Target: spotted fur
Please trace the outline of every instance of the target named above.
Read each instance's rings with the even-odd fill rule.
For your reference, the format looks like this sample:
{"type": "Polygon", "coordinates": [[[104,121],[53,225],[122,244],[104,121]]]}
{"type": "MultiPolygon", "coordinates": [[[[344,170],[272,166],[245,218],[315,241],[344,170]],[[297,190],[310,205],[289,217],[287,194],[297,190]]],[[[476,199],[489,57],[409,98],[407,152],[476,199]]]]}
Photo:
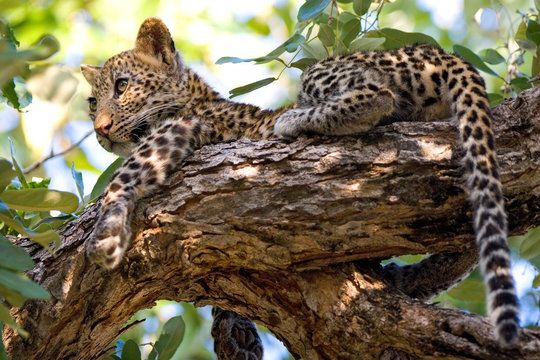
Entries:
{"type": "MultiPolygon", "coordinates": [[[[221,97],[183,63],[164,24],[158,18],[149,18],[141,26],[134,49],[112,57],[101,67],[82,65],[83,74],[92,86],[90,112],[100,145],[128,159],[113,177],[102,203],[102,214],[97,223],[94,238],[88,243],[87,254],[92,261],[109,269],[120,264],[130,239],[129,220],[136,200],[153,192],[180,167],[183,159],[193,150],[209,143],[244,137],[257,139],[275,136],[292,137],[307,132],[331,135],[351,134],[368,131],[377,124],[413,119],[425,120],[454,117],[460,136],[460,143],[464,150],[465,179],[473,209],[475,232],[480,264],[487,287],[488,312],[495,326],[498,339],[505,345],[516,343],[519,336],[518,305],[510,270],[509,254],[506,242],[507,223],[496,156],[491,114],[482,78],[469,63],[432,45],[417,45],[386,51],[363,52],[327,58],[313,65],[304,72],[297,104],[274,111],[263,110],[251,105],[235,103],[221,97]]],[[[387,269],[399,280],[399,288],[422,297],[429,297],[450,286],[453,282],[433,280],[437,265],[455,256],[438,255],[414,266],[403,268],[392,267],[387,269]],[[408,283],[416,290],[408,290],[408,283]]],[[[467,272],[476,261],[466,266],[467,272]]],[[[460,279],[463,273],[452,278],[460,279]]]]}
{"type": "Polygon", "coordinates": [[[248,360],[258,360],[262,359],[263,351],[262,344],[254,324],[250,320],[230,311],[223,310],[217,307],[213,307],[212,311],[213,321],[211,332],[214,342],[214,350],[218,359],[229,360],[229,359],[248,360]]]}

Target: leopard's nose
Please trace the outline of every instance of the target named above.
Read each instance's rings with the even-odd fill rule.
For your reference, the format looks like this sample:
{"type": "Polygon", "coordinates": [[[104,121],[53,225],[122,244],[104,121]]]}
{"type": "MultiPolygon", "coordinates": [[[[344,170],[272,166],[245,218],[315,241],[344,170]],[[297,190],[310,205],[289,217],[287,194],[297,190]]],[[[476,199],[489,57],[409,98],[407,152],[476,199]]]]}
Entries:
{"type": "Polygon", "coordinates": [[[94,124],[94,130],[99,134],[105,137],[108,136],[109,133],[112,126],[112,120],[107,116],[98,116],[94,124]]]}

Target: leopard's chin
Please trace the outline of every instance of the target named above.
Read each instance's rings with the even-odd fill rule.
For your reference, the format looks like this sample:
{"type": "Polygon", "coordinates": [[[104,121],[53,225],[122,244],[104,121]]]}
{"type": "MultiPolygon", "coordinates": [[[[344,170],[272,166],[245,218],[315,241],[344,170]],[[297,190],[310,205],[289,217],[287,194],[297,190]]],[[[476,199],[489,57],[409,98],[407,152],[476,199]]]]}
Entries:
{"type": "Polygon", "coordinates": [[[110,140],[109,138],[97,135],[98,142],[106,151],[111,152],[123,158],[127,158],[132,154],[135,149],[137,145],[134,141],[120,142],[115,142],[110,140]]]}
{"type": "Polygon", "coordinates": [[[113,143],[107,138],[99,135],[99,134],[96,133],[96,136],[97,140],[101,147],[103,147],[106,151],[111,152],[112,152],[112,147],[113,143]]]}
{"type": "Polygon", "coordinates": [[[123,158],[128,158],[133,152],[137,145],[131,142],[127,142],[125,143],[111,143],[111,150],[107,150],[123,158]]]}

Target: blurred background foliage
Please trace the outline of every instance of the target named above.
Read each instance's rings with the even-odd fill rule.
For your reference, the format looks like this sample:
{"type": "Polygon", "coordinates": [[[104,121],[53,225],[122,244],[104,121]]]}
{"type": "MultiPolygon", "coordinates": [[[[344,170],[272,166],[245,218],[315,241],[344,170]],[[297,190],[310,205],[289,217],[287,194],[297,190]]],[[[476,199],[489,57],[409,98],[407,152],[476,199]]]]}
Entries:
{"type": "MultiPolygon", "coordinates": [[[[409,43],[430,37],[446,50],[457,52],[483,71],[492,105],[531,86],[529,79],[539,74],[540,27],[538,23],[539,0],[470,1],[458,0],[335,1],[327,0],[132,0],[128,1],[80,0],[0,0],[0,23],[2,34],[0,50],[0,157],[11,160],[0,162],[0,193],[4,190],[3,178],[14,178],[10,185],[12,191],[31,188],[53,189],[77,194],[79,200],[58,194],[64,207],[69,202],[70,211],[52,212],[32,209],[0,208],[33,229],[43,226],[45,219],[75,217],[100,191],[99,176],[116,158],[100,147],[91,132],[92,125],[88,118],[86,99],[90,89],[78,70],[81,63],[99,65],[112,55],[132,47],[139,25],[147,16],[159,16],[166,22],[185,61],[222,94],[239,96],[238,100],[266,107],[275,107],[294,101],[301,70],[313,59],[347,51],[390,47],[397,42],[409,43]],[[71,148],[69,152],[41,163],[40,160],[71,148]],[[17,160],[21,169],[17,174],[11,167],[17,160]],[[340,5],[339,13],[333,6],[340,5]]],[[[133,327],[117,342],[118,356],[128,360],[127,349],[136,344],[155,344],[166,320],[182,314],[185,324],[183,341],[172,359],[212,359],[209,308],[195,309],[192,305],[159,302],[155,308],[138,312],[131,321],[146,320],[133,327]],[[120,353],[126,343],[126,353],[120,353]]],[[[510,239],[514,263],[514,273],[523,310],[522,325],[537,328],[540,317],[539,305],[540,231],[538,227],[527,234],[510,239]]],[[[484,292],[481,277],[476,270],[471,277],[452,290],[434,299],[450,307],[457,307],[479,313],[485,313],[484,292]]],[[[20,262],[10,267],[0,263],[0,294],[11,306],[21,306],[27,297],[48,297],[36,288],[23,294],[3,288],[2,271],[10,271],[18,277],[31,265],[21,252],[20,262]]],[[[265,359],[288,359],[289,355],[275,338],[261,328],[266,351],[265,359]]],[[[9,230],[5,219],[0,218],[0,246],[7,246],[5,235],[25,232],[9,230]]],[[[404,263],[418,261],[420,256],[408,256],[393,260],[404,263]]],[[[151,353],[152,345],[141,345],[140,350],[145,356],[151,353]]],[[[0,305],[0,320],[10,322],[4,311],[0,305]]]]}

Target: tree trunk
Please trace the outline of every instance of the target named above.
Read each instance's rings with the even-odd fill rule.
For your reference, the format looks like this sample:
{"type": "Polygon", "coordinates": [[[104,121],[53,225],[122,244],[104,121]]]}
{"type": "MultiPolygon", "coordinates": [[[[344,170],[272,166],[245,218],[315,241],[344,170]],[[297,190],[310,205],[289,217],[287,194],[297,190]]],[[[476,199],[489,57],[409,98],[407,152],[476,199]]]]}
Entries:
{"type": "MultiPolygon", "coordinates": [[[[54,257],[42,249],[30,248],[37,265],[29,275],[52,293],[52,301],[28,301],[23,308],[11,310],[20,325],[32,334],[26,341],[7,328],[2,333],[11,359],[97,359],[110,351],[110,345],[121,332],[126,321],[138,310],[151,307],[159,299],[194,302],[196,306],[210,304],[239,313],[269,328],[298,359],[539,359],[540,333],[524,330],[518,346],[510,350],[501,349],[494,340],[491,326],[485,318],[420,302],[406,296],[390,286],[379,264],[381,259],[404,254],[462,252],[474,246],[469,205],[462,189],[455,128],[449,121],[397,123],[376,128],[370,133],[355,137],[329,138],[302,138],[294,142],[243,140],[204,147],[188,159],[176,178],[156,196],[140,200],[133,217],[134,239],[126,260],[115,271],[105,271],[90,263],[84,256],[84,242],[90,237],[100,205],[91,206],[80,218],[66,225],[62,232],[63,244],[54,257]]],[[[494,109],[499,159],[501,164],[511,235],[518,235],[540,222],[540,88],[536,87],[494,109]]]]}

